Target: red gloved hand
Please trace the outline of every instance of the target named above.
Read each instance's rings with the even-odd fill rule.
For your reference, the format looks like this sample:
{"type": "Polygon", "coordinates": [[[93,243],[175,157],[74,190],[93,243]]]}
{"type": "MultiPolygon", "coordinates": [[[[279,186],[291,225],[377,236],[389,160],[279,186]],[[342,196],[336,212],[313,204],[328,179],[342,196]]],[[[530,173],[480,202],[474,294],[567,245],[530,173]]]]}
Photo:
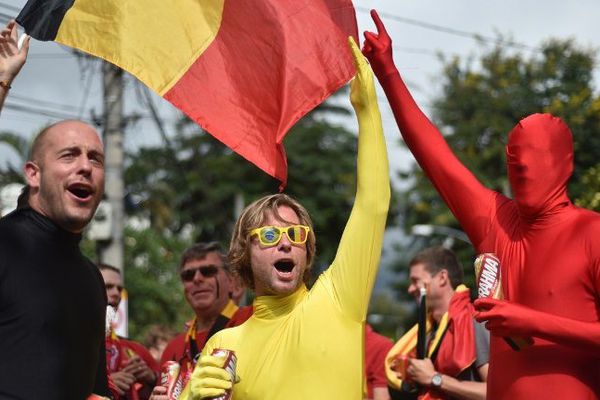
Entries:
{"type": "Polygon", "coordinates": [[[365,42],[364,41],[362,52],[369,61],[374,72],[378,79],[382,79],[389,74],[396,73],[397,70],[394,64],[392,53],[392,43],[383,23],[375,10],[371,10],[371,15],[375,23],[377,30],[377,34],[367,31],[364,32],[365,42]]]}
{"type": "Polygon", "coordinates": [[[527,337],[535,335],[536,322],[543,314],[521,305],[503,300],[499,300],[491,298],[481,298],[474,301],[474,306],[479,312],[475,315],[475,319],[479,322],[486,322],[486,327],[493,335],[508,337],[527,337]]]}

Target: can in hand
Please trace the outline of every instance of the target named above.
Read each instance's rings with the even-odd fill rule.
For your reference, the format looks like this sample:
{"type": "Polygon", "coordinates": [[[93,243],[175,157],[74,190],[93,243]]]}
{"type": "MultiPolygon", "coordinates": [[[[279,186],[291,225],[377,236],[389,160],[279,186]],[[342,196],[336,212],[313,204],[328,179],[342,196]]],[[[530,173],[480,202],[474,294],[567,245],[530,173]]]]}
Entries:
{"type": "MultiPolygon", "coordinates": [[[[496,255],[492,253],[483,253],[478,256],[474,263],[476,284],[479,298],[491,298],[501,300],[503,296],[501,280],[501,268],[500,261],[496,255]]],[[[533,344],[533,339],[530,337],[505,337],[504,340],[513,350],[518,351],[533,344]]]]}
{"type": "Polygon", "coordinates": [[[167,388],[167,396],[169,400],[177,400],[180,396],[183,389],[183,380],[180,373],[180,364],[175,361],[168,361],[162,366],[161,372],[160,385],[167,388]]]}
{"type": "Polygon", "coordinates": [[[236,380],[236,372],[237,358],[233,350],[221,349],[216,348],[218,349],[214,349],[211,355],[224,358],[223,368],[230,376],[232,384],[232,389],[226,390],[224,394],[211,398],[217,400],[230,400],[232,397],[233,384],[235,384],[236,380]]]}
{"type": "Polygon", "coordinates": [[[476,284],[479,298],[488,298],[501,299],[503,298],[502,291],[500,265],[499,259],[493,253],[485,253],[478,256],[474,263],[476,284]]]}

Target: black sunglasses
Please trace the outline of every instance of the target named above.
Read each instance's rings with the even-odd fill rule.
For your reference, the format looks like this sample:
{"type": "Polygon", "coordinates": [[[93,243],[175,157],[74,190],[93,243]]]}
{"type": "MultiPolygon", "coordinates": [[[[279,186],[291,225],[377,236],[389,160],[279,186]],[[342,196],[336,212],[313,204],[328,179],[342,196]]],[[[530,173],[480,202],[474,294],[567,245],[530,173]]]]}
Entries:
{"type": "Polygon", "coordinates": [[[196,276],[196,272],[200,272],[200,273],[204,278],[208,278],[216,276],[218,272],[219,267],[214,265],[208,265],[206,266],[202,266],[181,271],[180,274],[182,281],[189,282],[193,281],[194,277],[196,276]]]}

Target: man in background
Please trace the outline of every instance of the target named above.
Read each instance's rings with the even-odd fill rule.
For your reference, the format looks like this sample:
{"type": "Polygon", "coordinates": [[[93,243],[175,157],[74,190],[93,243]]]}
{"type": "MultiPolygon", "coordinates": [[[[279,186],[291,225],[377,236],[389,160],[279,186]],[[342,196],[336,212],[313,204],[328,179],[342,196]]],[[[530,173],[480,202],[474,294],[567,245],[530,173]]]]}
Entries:
{"type": "Polygon", "coordinates": [[[445,399],[474,399],[485,400],[489,355],[489,333],[482,324],[475,321],[474,316],[475,312],[470,300],[468,288],[462,284],[463,278],[462,267],[453,252],[442,247],[432,247],[419,252],[409,264],[409,273],[410,283],[408,291],[416,300],[420,300],[420,290],[425,287],[428,316],[426,359],[415,359],[415,349],[417,326],[413,328],[396,343],[386,358],[386,371],[390,384],[394,389],[392,398],[400,398],[401,392],[417,390],[445,399]],[[408,357],[407,365],[400,357],[408,357]]]}
{"type": "MultiPolygon", "coordinates": [[[[155,383],[159,368],[158,364],[146,348],[140,344],[117,335],[112,327],[106,338],[106,360],[110,378],[114,384],[116,392],[120,399],[147,399],[155,383]]],[[[121,300],[121,295],[123,288],[123,281],[121,272],[116,267],[105,264],[99,264],[98,267],[103,277],[109,305],[117,311],[121,300]]]]}
{"type": "MultiPolygon", "coordinates": [[[[235,282],[227,258],[218,242],[196,243],[183,253],[179,268],[181,278],[186,299],[193,311],[195,316],[188,324],[186,331],[176,336],[167,346],[162,355],[160,366],[164,365],[168,361],[178,361],[181,367],[180,373],[186,378],[192,372],[196,364],[197,358],[210,337],[222,329],[239,325],[248,319],[252,314],[252,307],[238,307],[233,299],[233,294],[241,291],[239,287],[235,282]]],[[[166,399],[166,388],[158,385],[153,392],[152,400],[159,400],[166,399]]]]}

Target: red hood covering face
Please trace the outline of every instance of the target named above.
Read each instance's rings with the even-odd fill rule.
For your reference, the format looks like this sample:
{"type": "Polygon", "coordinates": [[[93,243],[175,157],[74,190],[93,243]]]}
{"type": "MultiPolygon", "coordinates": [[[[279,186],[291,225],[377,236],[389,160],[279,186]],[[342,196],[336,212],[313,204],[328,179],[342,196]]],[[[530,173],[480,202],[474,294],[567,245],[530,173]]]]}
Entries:
{"type": "Polygon", "coordinates": [[[525,217],[536,217],[542,215],[562,203],[568,203],[567,188],[568,181],[573,171],[573,144],[571,131],[561,119],[548,114],[533,114],[521,120],[511,131],[506,149],[508,175],[514,199],[521,215],[525,217]]]}

